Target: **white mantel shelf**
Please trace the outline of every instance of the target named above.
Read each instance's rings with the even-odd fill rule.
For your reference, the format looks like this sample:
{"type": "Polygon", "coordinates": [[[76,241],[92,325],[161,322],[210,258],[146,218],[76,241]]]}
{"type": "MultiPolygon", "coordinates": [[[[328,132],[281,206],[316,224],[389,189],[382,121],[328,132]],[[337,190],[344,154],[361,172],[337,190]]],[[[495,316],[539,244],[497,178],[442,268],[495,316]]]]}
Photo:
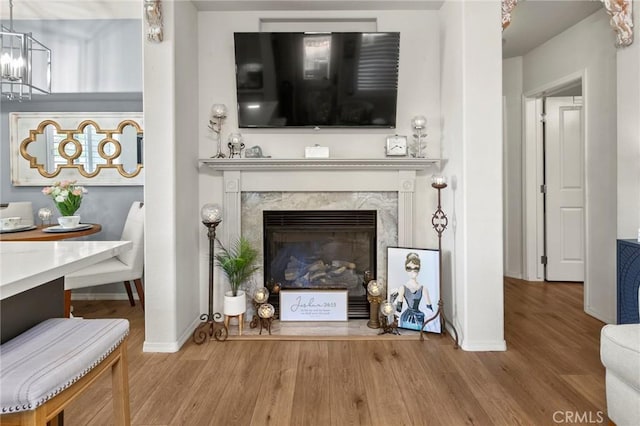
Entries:
{"type": "Polygon", "coordinates": [[[204,158],[198,160],[201,165],[205,165],[220,171],[232,170],[237,171],[270,170],[274,171],[283,170],[408,170],[419,171],[434,167],[440,169],[441,159],[394,158],[370,159],[354,159],[340,158],[318,159],[302,159],[248,158],[231,159],[225,158],[204,158]]]}

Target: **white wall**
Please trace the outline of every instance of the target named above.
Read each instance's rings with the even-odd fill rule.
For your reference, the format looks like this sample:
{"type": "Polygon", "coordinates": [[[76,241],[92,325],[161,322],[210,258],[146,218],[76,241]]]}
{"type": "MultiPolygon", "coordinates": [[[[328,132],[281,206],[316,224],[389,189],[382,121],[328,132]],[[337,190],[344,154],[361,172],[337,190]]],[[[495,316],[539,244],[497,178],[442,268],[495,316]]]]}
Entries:
{"type": "MultiPolygon", "coordinates": [[[[177,249],[177,235],[185,225],[178,229],[176,204],[178,197],[176,156],[183,139],[175,140],[179,126],[176,122],[176,87],[175,36],[176,26],[173,2],[163,2],[164,28],[164,43],[144,42],[143,52],[144,62],[144,99],[143,103],[145,128],[145,231],[145,336],[144,351],[173,352],[181,348],[178,339],[184,330],[178,330],[178,308],[177,294],[179,283],[176,276],[180,263],[191,261],[185,256],[179,256],[177,249]]],[[[189,228],[193,228],[195,224],[189,224],[189,228]]]]}
{"type": "Polygon", "coordinates": [[[579,23],[523,56],[523,92],[529,93],[572,74],[583,72],[584,76],[585,121],[586,167],[586,248],[585,311],[606,322],[615,321],[615,294],[616,288],[615,255],[616,226],[612,209],[618,204],[615,189],[617,183],[616,130],[616,52],[614,46],[614,34],[609,25],[609,20],[604,10],[600,10],[579,23]]]}
{"type": "Polygon", "coordinates": [[[451,251],[453,270],[452,285],[455,303],[454,319],[462,338],[462,348],[466,350],[506,350],[504,338],[502,236],[502,103],[501,34],[499,25],[500,3],[496,1],[471,1],[467,2],[446,2],[441,10],[442,66],[442,140],[444,157],[449,159],[444,170],[451,179],[451,191],[447,193],[446,207],[450,213],[451,231],[445,238],[445,248],[451,251]]]}
{"type": "Polygon", "coordinates": [[[199,87],[193,83],[198,81],[198,67],[194,66],[198,61],[198,51],[196,42],[198,29],[197,12],[191,2],[175,2],[175,23],[179,31],[175,31],[175,103],[175,119],[176,123],[174,140],[179,148],[175,151],[176,183],[175,211],[176,219],[176,250],[179,258],[176,262],[176,283],[177,287],[176,298],[178,339],[180,345],[190,337],[200,313],[208,311],[201,308],[201,298],[200,294],[201,282],[198,268],[199,244],[199,237],[206,234],[200,220],[198,197],[199,174],[195,161],[198,156],[198,146],[197,141],[199,132],[198,111],[198,101],[199,87]]]}
{"type": "Polygon", "coordinates": [[[504,98],[503,125],[505,134],[504,147],[504,207],[503,211],[504,219],[504,274],[509,277],[522,278],[523,274],[523,267],[522,258],[523,254],[522,193],[522,96],[523,60],[521,56],[504,60],[502,66],[503,71],[502,92],[504,98]]]}
{"type": "Polygon", "coordinates": [[[635,41],[632,45],[617,52],[617,132],[618,138],[617,167],[617,185],[618,189],[617,200],[617,237],[623,239],[637,238],[640,227],[640,85],[640,2],[634,1],[633,20],[635,24],[635,41]]]}

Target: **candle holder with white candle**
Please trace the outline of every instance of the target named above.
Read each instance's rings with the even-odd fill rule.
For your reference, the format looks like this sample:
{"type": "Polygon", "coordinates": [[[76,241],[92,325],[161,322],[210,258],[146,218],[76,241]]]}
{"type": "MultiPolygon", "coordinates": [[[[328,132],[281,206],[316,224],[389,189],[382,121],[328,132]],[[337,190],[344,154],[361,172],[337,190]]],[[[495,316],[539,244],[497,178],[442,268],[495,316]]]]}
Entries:
{"type": "Polygon", "coordinates": [[[207,335],[218,341],[223,341],[227,339],[228,334],[228,330],[226,325],[218,320],[222,318],[221,314],[213,311],[214,272],[214,259],[215,251],[216,229],[222,220],[222,208],[216,204],[205,204],[201,210],[201,215],[202,223],[208,228],[209,252],[209,290],[208,313],[204,313],[200,316],[201,322],[199,326],[193,331],[193,341],[197,344],[202,344],[206,339],[207,335]]]}
{"type": "MultiPolygon", "coordinates": [[[[439,317],[441,322],[441,333],[445,334],[447,320],[443,306],[442,293],[442,235],[448,224],[448,219],[441,206],[441,191],[447,187],[446,177],[439,175],[433,175],[431,186],[436,189],[438,194],[437,199],[437,208],[432,216],[431,223],[438,236],[439,266],[439,292],[440,298],[438,302],[438,308],[435,314],[429,318],[425,320],[420,331],[420,340],[424,340],[423,332],[426,325],[439,317]]],[[[455,342],[454,348],[458,349],[458,335],[455,327],[452,322],[448,322],[454,334],[453,338],[455,342]]]]}
{"type": "Polygon", "coordinates": [[[380,306],[380,320],[382,331],[378,334],[389,334],[400,335],[398,328],[398,319],[395,314],[396,310],[396,306],[392,303],[388,301],[384,301],[380,306]]]}

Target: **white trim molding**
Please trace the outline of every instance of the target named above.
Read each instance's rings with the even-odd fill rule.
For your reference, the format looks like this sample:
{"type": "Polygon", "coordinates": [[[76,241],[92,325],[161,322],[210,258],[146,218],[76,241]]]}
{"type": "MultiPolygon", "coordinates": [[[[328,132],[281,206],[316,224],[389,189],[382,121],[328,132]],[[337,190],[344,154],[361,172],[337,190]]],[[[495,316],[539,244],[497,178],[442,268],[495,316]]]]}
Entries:
{"type": "Polygon", "coordinates": [[[502,0],[502,29],[503,31],[510,25],[511,21],[511,13],[513,9],[517,4],[517,0],[502,0]]]}
{"type": "Polygon", "coordinates": [[[144,0],[144,5],[143,5],[145,20],[147,24],[147,41],[159,43],[163,41],[163,21],[161,4],[161,0],[144,0]]]}
{"type": "Polygon", "coordinates": [[[611,27],[616,31],[616,47],[625,47],[631,45],[633,40],[632,0],[602,0],[602,1],[607,12],[611,17],[610,22],[611,27]]]}
{"type": "Polygon", "coordinates": [[[223,158],[199,158],[199,163],[220,171],[232,170],[245,171],[267,170],[272,171],[299,170],[297,171],[322,170],[411,170],[417,171],[424,170],[433,166],[440,168],[441,159],[411,158],[354,159],[341,158],[337,159],[288,159],[254,158],[227,159],[223,158]]]}

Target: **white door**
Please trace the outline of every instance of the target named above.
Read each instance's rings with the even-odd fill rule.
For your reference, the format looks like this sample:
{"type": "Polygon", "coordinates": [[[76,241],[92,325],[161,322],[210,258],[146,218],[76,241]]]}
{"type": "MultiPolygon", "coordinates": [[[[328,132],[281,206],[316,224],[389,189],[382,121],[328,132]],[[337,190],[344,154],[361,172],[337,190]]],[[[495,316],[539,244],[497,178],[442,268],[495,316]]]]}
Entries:
{"type": "Polygon", "coordinates": [[[545,209],[545,241],[547,261],[546,270],[546,279],[550,281],[584,281],[585,234],[584,173],[585,156],[584,147],[582,105],[581,97],[550,97],[545,99],[545,182],[546,186],[545,209]]]}

